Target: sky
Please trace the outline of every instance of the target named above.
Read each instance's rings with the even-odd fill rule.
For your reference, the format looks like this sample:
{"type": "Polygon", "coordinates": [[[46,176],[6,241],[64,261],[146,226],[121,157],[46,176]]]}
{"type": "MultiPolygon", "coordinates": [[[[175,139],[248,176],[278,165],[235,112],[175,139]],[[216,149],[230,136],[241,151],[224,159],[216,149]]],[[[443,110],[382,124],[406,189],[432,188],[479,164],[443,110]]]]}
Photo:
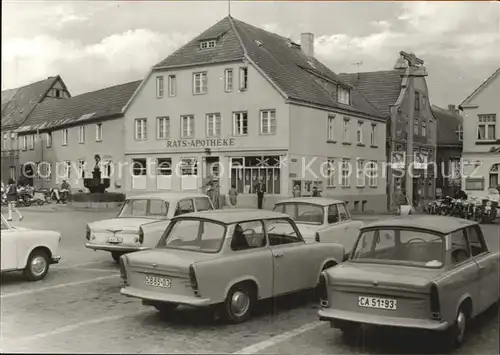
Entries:
{"type": "MultiPolygon", "coordinates": [[[[500,66],[500,2],[308,2],[244,1],[234,0],[230,2],[231,14],[234,18],[290,38],[299,43],[301,32],[312,32],[315,37],[315,56],[337,73],[392,69],[401,51],[413,52],[424,61],[428,74],[427,80],[431,103],[444,107],[450,104],[458,105],[500,66]]],[[[45,1],[2,1],[2,90],[20,86],[60,74],[73,96],[106,87],[144,78],[151,67],[228,14],[229,1],[115,1],[45,1]]]]}

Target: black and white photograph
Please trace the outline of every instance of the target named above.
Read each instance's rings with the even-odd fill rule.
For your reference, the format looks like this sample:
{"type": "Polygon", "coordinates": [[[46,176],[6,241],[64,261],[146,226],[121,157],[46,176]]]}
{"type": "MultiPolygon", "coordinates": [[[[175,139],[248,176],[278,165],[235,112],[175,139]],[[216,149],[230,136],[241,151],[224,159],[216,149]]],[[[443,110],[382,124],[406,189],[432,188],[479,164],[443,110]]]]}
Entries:
{"type": "Polygon", "coordinates": [[[500,1],[253,1],[235,0],[175,1],[7,0],[2,2],[1,210],[0,349],[2,353],[105,354],[499,354],[500,244],[500,1]]]}

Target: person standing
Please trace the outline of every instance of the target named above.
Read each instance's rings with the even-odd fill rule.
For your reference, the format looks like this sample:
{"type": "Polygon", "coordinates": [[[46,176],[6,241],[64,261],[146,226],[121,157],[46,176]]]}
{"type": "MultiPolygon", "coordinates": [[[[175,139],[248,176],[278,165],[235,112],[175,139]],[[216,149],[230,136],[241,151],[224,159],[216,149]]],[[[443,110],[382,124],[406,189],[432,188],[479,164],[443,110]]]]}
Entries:
{"type": "Polygon", "coordinates": [[[321,196],[320,192],[316,186],[314,186],[313,189],[312,193],[312,197],[321,197],[321,196]]]}
{"type": "Polygon", "coordinates": [[[402,192],[401,187],[398,186],[394,195],[393,198],[395,209],[396,214],[400,215],[401,213],[401,206],[405,204],[406,202],[405,194],[402,192]]]}
{"type": "Polygon", "coordinates": [[[228,194],[228,198],[229,202],[228,204],[230,208],[235,208],[237,204],[237,198],[238,194],[237,192],[234,184],[232,184],[232,186],[229,191],[228,194]]]}
{"type": "Polygon", "coordinates": [[[257,195],[257,199],[258,209],[262,209],[263,207],[263,202],[265,190],[265,186],[263,182],[261,177],[260,176],[257,183],[255,186],[255,190],[257,195]]]}
{"type": "Polygon", "coordinates": [[[16,207],[16,203],[18,199],[18,191],[17,186],[13,179],[9,179],[8,184],[7,190],[8,212],[8,221],[12,221],[12,212],[14,211],[18,214],[20,222],[23,218],[23,217],[19,210],[16,207]]]}

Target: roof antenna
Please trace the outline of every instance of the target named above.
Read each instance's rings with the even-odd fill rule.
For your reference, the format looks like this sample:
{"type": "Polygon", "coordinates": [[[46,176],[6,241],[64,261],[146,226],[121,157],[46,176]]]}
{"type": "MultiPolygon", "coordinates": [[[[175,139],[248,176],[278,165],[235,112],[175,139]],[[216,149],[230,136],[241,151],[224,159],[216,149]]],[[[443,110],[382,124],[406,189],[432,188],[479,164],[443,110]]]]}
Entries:
{"type": "Polygon", "coordinates": [[[361,61],[359,61],[351,63],[351,65],[357,65],[358,68],[357,73],[358,79],[359,77],[359,69],[360,67],[363,63],[362,59],[361,61]]]}

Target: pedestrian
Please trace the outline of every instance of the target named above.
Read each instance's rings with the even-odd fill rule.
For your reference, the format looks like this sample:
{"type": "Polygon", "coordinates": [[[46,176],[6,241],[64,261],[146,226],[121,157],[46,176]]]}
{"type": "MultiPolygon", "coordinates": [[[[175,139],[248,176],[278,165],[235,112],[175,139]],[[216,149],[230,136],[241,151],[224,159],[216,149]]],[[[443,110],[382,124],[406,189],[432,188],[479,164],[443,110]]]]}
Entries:
{"type": "Polygon", "coordinates": [[[255,190],[257,195],[257,199],[258,209],[262,209],[263,207],[263,202],[265,190],[265,186],[263,182],[261,177],[260,176],[257,183],[255,186],[255,190]]]}
{"type": "Polygon", "coordinates": [[[238,194],[235,187],[235,186],[234,182],[228,193],[228,206],[231,208],[235,208],[237,204],[237,198],[238,194]]]}
{"type": "Polygon", "coordinates": [[[321,195],[317,187],[315,186],[313,187],[312,196],[315,197],[321,197],[321,195]]]}
{"type": "Polygon", "coordinates": [[[301,197],[301,190],[300,183],[295,183],[293,187],[293,192],[292,190],[293,196],[294,197],[301,197]]]}
{"type": "Polygon", "coordinates": [[[401,214],[401,206],[405,204],[406,204],[406,199],[404,194],[401,189],[402,188],[398,186],[394,195],[393,204],[395,207],[394,209],[396,214],[399,215],[401,214]]]}
{"type": "Polygon", "coordinates": [[[23,217],[19,210],[16,208],[16,204],[18,199],[18,191],[17,186],[13,179],[9,179],[8,184],[7,190],[8,212],[8,221],[12,221],[12,212],[14,211],[18,214],[20,222],[23,218],[23,217]]]}

